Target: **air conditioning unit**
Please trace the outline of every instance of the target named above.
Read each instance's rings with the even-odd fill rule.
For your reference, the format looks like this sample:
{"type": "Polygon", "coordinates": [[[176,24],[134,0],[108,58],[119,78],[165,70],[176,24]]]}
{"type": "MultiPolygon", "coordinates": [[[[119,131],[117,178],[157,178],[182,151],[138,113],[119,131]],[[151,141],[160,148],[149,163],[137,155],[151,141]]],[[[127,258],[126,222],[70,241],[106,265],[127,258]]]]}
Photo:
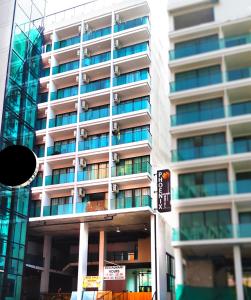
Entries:
{"type": "Polygon", "coordinates": [[[76,78],[76,82],[79,83],[79,76],[77,74],[76,78]]]}
{"type": "Polygon", "coordinates": [[[116,49],[120,49],[121,46],[119,40],[115,40],[114,43],[114,48],[116,49]]]}
{"type": "Polygon", "coordinates": [[[78,32],[81,33],[81,26],[82,25],[78,26],[78,32]]]}
{"type": "Polygon", "coordinates": [[[77,111],[78,108],[78,102],[76,102],[74,106],[77,111]]]}
{"type": "Polygon", "coordinates": [[[114,66],[114,72],[115,76],[119,76],[120,74],[120,68],[118,66],[114,66]]]}
{"type": "Polygon", "coordinates": [[[50,39],[52,42],[53,38],[53,34],[50,35],[50,39]]]}
{"type": "Polygon", "coordinates": [[[80,56],[80,50],[77,50],[77,56],[80,56]]]}
{"type": "Polygon", "coordinates": [[[117,14],[115,16],[115,23],[120,24],[122,22],[120,18],[120,16],[121,15],[117,14]]]}
{"type": "Polygon", "coordinates": [[[50,66],[51,62],[51,58],[48,59],[48,63],[50,66]]]}
{"type": "Polygon", "coordinates": [[[121,102],[121,100],[119,96],[119,94],[115,93],[114,92],[113,97],[114,103],[117,104],[121,102]]]}
{"type": "Polygon", "coordinates": [[[47,83],[46,86],[47,89],[49,89],[50,85],[50,83],[47,83]]]}
{"type": "Polygon", "coordinates": [[[112,192],[114,193],[118,193],[119,191],[119,186],[116,184],[112,184],[112,192]]]}
{"type": "Polygon", "coordinates": [[[85,197],[86,194],[84,189],[82,188],[78,188],[78,195],[81,197],[85,197]]]}
{"type": "Polygon", "coordinates": [[[119,126],[117,122],[114,122],[112,126],[112,131],[114,135],[117,135],[119,132],[119,126]]]}
{"type": "Polygon", "coordinates": [[[78,136],[77,135],[77,131],[75,129],[74,131],[73,134],[74,132],[74,137],[78,136]]]}
{"type": "Polygon", "coordinates": [[[86,139],[88,136],[87,130],[83,128],[81,128],[80,131],[80,136],[84,139],[86,139]]]}
{"type": "Polygon", "coordinates": [[[88,48],[84,48],[83,53],[85,57],[90,57],[90,52],[88,48]]]}
{"type": "Polygon", "coordinates": [[[74,167],[76,164],[76,160],[74,158],[72,164],[74,167]]]}
{"type": "Polygon", "coordinates": [[[83,83],[88,84],[90,81],[87,75],[87,74],[84,73],[82,79],[83,83]]]}
{"type": "Polygon", "coordinates": [[[84,100],[81,101],[81,106],[84,111],[88,111],[89,107],[87,102],[84,100]]]}
{"type": "Polygon", "coordinates": [[[84,23],[84,32],[86,32],[90,31],[90,27],[88,23],[84,23]]]}
{"type": "Polygon", "coordinates": [[[40,199],[38,200],[42,200],[42,193],[40,193],[38,198],[40,199]]]}
{"type": "Polygon", "coordinates": [[[86,160],[84,158],[80,158],[79,161],[79,163],[80,167],[85,168],[86,168],[87,164],[86,160]]]}
{"type": "Polygon", "coordinates": [[[72,189],[71,192],[71,196],[74,196],[74,189],[72,189]]]}
{"type": "Polygon", "coordinates": [[[112,158],[115,163],[119,163],[120,159],[118,153],[112,153],[112,158]]]}

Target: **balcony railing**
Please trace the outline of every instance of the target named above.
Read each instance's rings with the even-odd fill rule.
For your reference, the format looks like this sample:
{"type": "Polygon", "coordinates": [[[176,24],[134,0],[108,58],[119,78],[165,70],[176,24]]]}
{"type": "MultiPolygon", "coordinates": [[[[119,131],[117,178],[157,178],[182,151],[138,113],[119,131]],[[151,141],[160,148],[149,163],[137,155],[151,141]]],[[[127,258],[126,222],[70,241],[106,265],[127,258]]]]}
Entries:
{"type": "Polygon", "coordinates": [[[219,225],[217,226],[213,225],[207,226],[203,225],[194,227],[175,229],[173,229],[173,241],[180,241],[199,240],[220,239],[234,238],[233,237],[233,226],[230,224],[226,224],[224,225],[219,225]]]}
{"type": "Polygon", "coordinates": [[[78,93],[78,86],[74,86],[70,87],[58,90],[59,91],[51,92],[51,100],[55,100],[64,98],[69,97],[76,96],[78,93]]]}
{"type": "Polygon", "coordinates": [[[79,171],[78,174],[78,181],[83,181],[92,180],[103,179],[108,177],[108,167],[104,167],[106,168],[100,168],[92,170],[87,170],[79,171]]]}
{"type": "Polygon", "coordinates": [[[87,41],[89,40],[98,38],[111,34],[111,27],[104,27],[106,28],[102,28],[94,31],[88,32],[83,35],[83,41],[87,41]]]}
{"type": "Polygon", "coordinates": [[[149,97],[142,97],[144,98],[135,99],[128,101],[123,102],[118,104],[118,105],[113,106],[113,115],[122,114],[137,111],[146,109],[147,110],[150,112],[151,110],[151,106],[149,101],[149,97]]]}
{"type": "Polygon", "coordinates": [[[94,81],[87,84],[81,86],[81,93],[86,93],[95,91],[103,89],[110,88],[110,78],[105,78],[105,79],[94,81]]]}
{"type": "Polygon", "coordinates": [[[112,167],[112,175],[113,177],[118,176],[123,176],[136,174],[143,173],[147,173],[151,174],[151,165],[149,162],[145,161],[145,162],[130,164],[125,164],[124,166],[120,166],[112,167]]]}
{"type": "Polygon", "coordinates": [[[36,153],[37,157],[44,157],[45,151],[45,146],[44,144],[42,145],[36,145],[34,148],[34,152],[36,153]]]}
{"type": "Polygon", "coordinates": [[[42,130],[46,128],[46,118],[42,118],[44,119],[37,119],[36,122],[36,130],[42,130]]]}
{"type": "Polygon", "coordinates": [[[44,103],[48,101],[48,92],[44,93],[40,93],[38,96],[38,105],[40,103],[44,103]]]}
{"type": "Polygon", "coordinates": [[[233,70],[229,70],[227,73],[227,81],[231,81],[244,79],[249,78],[251,77],[251,67],[247,67],[245,68],[237,69],[233,70]]]}
{"type": "Polygon", "coordinates": [[[41,70],[41,76],[40,74],[41,79],[43,77],[45,77],[50,75],[50,68],[46,68],[41,70]]]}
{"type": "Polygon", "coordinates": [[[48,156],[52,155],[56,155],[61,154],[75,152],[76,148],[76,143],[74,142],[75,143],[64,144],[53,146],[47,148],[47,154],[48,156]]]}
{"type": "Polygon", "coordinates": [[[251,236],[251,224],[247,223],[239,224],[237,225],[237,229],[238,237],[241,238],[250,238],[251,236]]]}
{"type": "Polygon", "coordinates": [[[67,125],[76,123],[77,121],[77,114],[73,114],[75,115],[65,116],[63,116],[55,118],[49,120],[49,126],[50,128],[55,127],[67,125]]]}
{"type": "Polygon", "coordinates": [[[218,144],[202,146],[199,147],[187,148],[176,150],[172,150],[172,162],[175,162],[188,160],[205,158],[219,156],[226,155],[227,153],[227,148],[226,143],[222,143],[224,144],[218,144]]]}
{"type": "Polygon", "coordinates": [[[240,180],[236,180],[235,184],[234,185],[234,191],[236,194],[251,193],[251,179],[244,179],[240,180]]]}
{"type": "Polygon", "coordinates": [[[66,214],[72,214],[73,212],[73,204],[61,204],[63,205],[58,205],[44,206],[43,209],[43,216],[61,215],[66,214]]]}
{"type": "Polygon", "coordinates": [[[42,53],[50,52],[52,49],[52,44],[45,44],[47,45],[43,45],[42,48],[42,53]]]}
{"type": "Polygon", "coordinates": [[[194,43],[189,43],[189,45],[185,45],[182,47],[177,48],[179,49],[171,50],[170,53],[170,60],[172,60],[186,57],[200,54],[218,50],[247,44],[251,43],[251,34],[247,34],[245,35],[229,37],[222,39],[215,38],[202,40],[202,39],[198,42],[199,41],[194,41],[194,43]]]}
{"type": "Polygon", "coordinates": [[[244,101],[246,102],[236,103],[232,104],[230,107],[230,115],[232,116],[236,116],[248,114],[251,114],[251,101],[244,101]]]}
{"type": "Polygon", "coordinates": [[[31,218],[36,217],[40,217],[41,213],[41,207],[39,206],[35,206],[34,208],[34,206],[30,208],[30,212],[29,217],[31,218]]]}
{"type": "Polygon", "coordinates": [[[40,255],[36,255],[27,253],[25,259],[25,263],[31,265],[43,267],[44,266],[44,262],[42,254],[40,255]]]}
{"type": "Polygon", "coordinates": [[[147,206],[151,207],[152,200],[150,195],[144,195],[144,196],[126,197],[122,198],[118,197],[117,199],[112,199],[111,202],[112,209],[121,209],[139,207],[143,207],[147,206]]]}
{"type": "Polygon", "coordinates": [[[104,200],[98,200],[96,201],[88,201],[80,202],[76,203],[76,212],[79,213],[89,212],[96,211],[102,211],[107,209],[106,205],[106,201],[104,200]]]}
{"type": "Polygon", "coordinates": [[[179,199],[179,200],[192,198],[205,197],[216,196],[227,195],[230,193],[229,184],[228,182],[217,182],[213,183],[207,183],[199,185],[194,185],[190,184],[189,186],[180,186],[177,188],[172,190],[172,195],[174,199],[179,199]]]}
{"type": "Polygon", "coordinates": [[[43,185],[43,177],[39,176],[38,176],[32,181],[31,186],[34,187],[38,187],[43,185]]]}
{"type": "Polygon", "coordinates": [[[60,66],[54,66],[52,69],[52,74],[54,75],[56,74],[65,72],[77,69],[79,68],[79,60],[74,60],[76,61],[73,61],[59,65],[60,66]]]}
{"type": "Polygon", "coordinates": [[[226,117],[225,116],[224,111],[224,107],[219,107],[217,108],[213,108],[205,110],[190,112],[185,112],[171,116],[171,126],[175,126],[187,124],[191,124],[191,123],[207,121],[222,118],[226,117]]]}
{"type": "Polygon", "coordinates": [[[109,145],[109,135],[108,135],[100,137],[94,138],[93,138],[85,140],[79,142],[79,151],[82,151],[95,149],[99,148],[106,147],[109,145]]]}
{"type": "Polygon", "coordinates": [[[113,79],[113,85],[116,86],[127,84],[143,80],[146,80],[150,78],[149,74],[148,69],[142,69],[144,70],[140,70],[124,74],[120,75],[121,76],[115,77],[113,79]]]}
{"type": "Polygon", "coordinates": [[[142,141],[147,141],[151,144],[152,137],[148,129],[144,129],[140,130],[141,129],[129,132],[122,132],[118,135],[112,137],[112,144],[114,145],[118,145],[122,144],[135,142],[142,141]]]}
{"type": "Polygon", "coordinates": [[[111,59],[111,52],[107,52],[100,54],[89,57],[85,57],[82,61],[82,66],[85,67],[96,64],[101,63],[107,61],[111,59]]]}
{"type": "Polygon", "coordinates": [[[80,43],[80,36],[75,36],[64,40],[55,42],[54,44],[54,48],[55,50],[65,47],[70,46],[75,44],[80,43]]]}
{"type": "Polygon", "coordinates": [[[59,174],[55,175],[50,175],[45,177],[45,185],[49,185],[60,184],[69,183],[74,181],[74,172],[70,172],[70,173],[59,174]]]}
{"type": "Polygon", "coordinates": [[[234,141],[232,145],[232,153],[235,154],[240,153],[244,153],[251,152],[251,137],[250,139],[240,140],[234,141]]]}
{"type": "Polygon", "coordinates": [[[112,261],[133,261],[138,259],[138,251],[133,251],[133,250],[131,251],[108,251],[107,254],[107,260],[112,261]]]}
{"type": "Polygon", "coordinates": [[[87,111],[83,113],[80,114],[80,120],[81,122],[86,121],[93,120],[101,118],[108,117],[110,112],[109,110],[109,106],[103,106],[105,107],[97,108],[91,108],[87,111]]]}
{"type": "Polygon", "coordinates": [[[115,33],[120,31],[125,30],[139,26],[149,23],[149,20],[147,16],[145,16],[143,17],[127,21],[119,24],[115,24],[114,27],[114,31],[115,33]]]}
{"type": "Polygon", "coordinates": [[[146,42],[142,42],[144,43],[141,43],[133,45],[126,47],[120,49],[114,50],[114,59],[115,59],[126,56],[132,55],[138,53],[143,52],[148,50],[148,43],[146,42]]]}

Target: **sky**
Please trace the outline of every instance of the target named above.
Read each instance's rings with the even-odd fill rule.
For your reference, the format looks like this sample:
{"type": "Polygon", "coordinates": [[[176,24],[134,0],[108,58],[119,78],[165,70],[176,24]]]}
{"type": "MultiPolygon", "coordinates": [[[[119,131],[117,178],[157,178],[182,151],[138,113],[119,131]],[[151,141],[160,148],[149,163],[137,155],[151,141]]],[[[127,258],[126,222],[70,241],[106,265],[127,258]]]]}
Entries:
{"type": "MultiPolygon", "coordinates": [[[[90,1],[91,0],[47,0],[47,2],[46,15],[54,13],[58,11],[60,11],[65,9],[70,8],[74,6],[80,5],[90,1]]],[[[108,0],[104,0],[106,1],[108,0]]]]}

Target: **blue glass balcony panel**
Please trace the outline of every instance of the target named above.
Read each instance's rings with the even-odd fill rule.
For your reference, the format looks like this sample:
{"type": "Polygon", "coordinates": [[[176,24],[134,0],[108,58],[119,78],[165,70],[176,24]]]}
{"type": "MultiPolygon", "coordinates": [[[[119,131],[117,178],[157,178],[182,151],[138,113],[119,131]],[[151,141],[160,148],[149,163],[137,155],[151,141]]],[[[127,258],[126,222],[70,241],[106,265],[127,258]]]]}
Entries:
{"type": "Polygon", "coordinates": [[[135,82],[143,80],[145,80],[149,79],[149,74],[148,69],[142,69],[144,70],[140,70],[124,74],[120,75],[121,76],[115,77],[113,79],[113,85],[115,86],[132,83],[135,82]]]}
{"type": "Polygon", "coordinates": [[[66,125],[73,124],[77,122],[77,114],[73,114],[71,115],[59,115],[55,118],[49,120],[49,126],[50,128],[60,126],[66,125]]]}
{"type": "Polygon", "coordinates": [[[56,74],[65,72],[77,69],[79,68],[79,60],[74,60],[76,61],[73,61],[59,65],[60,66],[54,66],[52,69],[52,74],[54,75],[56,74]]]}
{"type": "Polygon", "coordinates": [[[115,59],[126,56],[131,55],[138,53],[143,52],[148,50],[148,43],[146,42],[142,42],[144,43],[141,43],[125,47],[120,49],[114,50],[114,59],[115,59]]]}
{"type": "Polygon", "coordinates": [[[44,157],[45,149],[45,145],[43,144],[41,145],[36,145],[34,149],[34,151],[38,157],[44,157]]]}
{"type": "Polygon", "coordinates": [[[41,118],[43,119],[37,119],[36,122],[36,130],[41,130],[46,128],[46,118],[41,118]]]}
{"type": "Polygon", "coordinates": [[[82,66],[85,67],[96,64],[101,63],[107,61],[109,61],[111,58],[111,52],[106,52],[101,54],[100,54],[89,57],[85,57],[82,61],[82,66]]]}
{"type": "Polygon", "coordinates": [[[112,167],[112,175],[113,177],[118,176],[123,176],[136,174],[143,173],[149,173],[151,176],[151,165],[149,162],[145,161],[144,161],[140,163],[129,164],[123,165],[125,166],[120,166],[112,167]]]}
{"type": "Polygon", "coordinates": [[[110,78],[105,78],[105,79],[94,81],[87,84],[81,86],[81,93],[86,93],[95,91],[103,89],[110,88],[110,78]]]}
{"type": "Polygon", "coordinates": [[[134,129],[134,131],[128,131],[122,132],[118,135],[112,137],[112,145],[118,145],[122,144],[135,142],[147,140],[150,144],[152,139],[151,134],[148,129],[134,129]]]}
{"type": "Polygon", "coordinates": [[[38,105],[40,103],[44,103],[48,101],[48,92],[44,93],[40,93],[38,96],[38,105]]]}
{"type": "Polygon", "coordinates": [[[67,144],[55,145],[47,148],[47,154],[48,156],[52,155],[56,155],[61,154],[75,152],[76,148],[76,143],[69,143],[67,144]]]}
{"type": "Polygon", "coordinates": [[[150,100],[149,97],[141,97],[143,98],[132,99],[134,100],[125,101],[114,106],[113,107],[113,115],[121,114],[126,113],[137,111],[141,110],[146,109],[150,112],[151,110],[151,106],[149,100],[150,100]]]}
{"type": "Polygon", "coordinates": [[[114,209],[122,209],[138,207],[144,207],[148,206],[151,207],[152,205],[152,199],[150,195],[141,195],[143,196],[127,197],[121,197],[116,199],[112,199],[111,202],[111,208],[114,209]]]}
{"type": "Polygon", "coordinates": [[[62,205],[58,205],[44,206],[43,209],[43,216],[61,215],[68,214],[72,214],[73,212],[73,204],[60,204],[62,205]]]}
{"type": "Polygon", "coordinates": [[[58,184],[69,183],[74,181],[74,172],[72,172],[70,173],[61,174],[55,175],[50,175],[45,177],[45,185],[51,185],[58,184]]]}
{"type": "Polygon", "coordinates": [[[34,187],[38,187],[43,185],[43,177],[41,176],[36,176],[34,180],[32,181],[31,186],[34,187]]]}
{"type": "Polygon", "coordinates": [[[114,31],[115,33],[120,31],[125,30],[139,26],[149,23],[149,20],[147,16],[145,16],[143,17],[127,21],[119,24],[115,24],[114,27],[114,31]]]}
{"type": "Polygon", "coordinates": [[[69,97],[76,96],[78,93],[78,86],[71,86],[73,87],[69,87],[62,89],[60,89],[54,92],[51,92],[51,100],[55,100],[64,98],[69,97]]]}
{"type": "Polygon", "coordinates": [[[227,73],[227,80],[230,81],[238,80],[243,79],[250,78],[251,76],[251,68],[249,67],[247,67],[245,68],[233,70],[229,70],[227,73]]]}
{"type": "Polygon", "coordinates": [[[83,40],[86,41],[93,39],[99,38],[107,35],[111,34],[111,27],[104,27],[106,28],[102,28],[94,31],[88,32],[83,35],[83,40]]]}
{"type": "Polygon", "coordinates": [[[251,224],[249,223],[244,223],[242,224],[238,224],[237,227],[238,237],[241,238],[250,238],[251,236],[251,224]]]}
{"type": "Polygon", "coordinates": [[[50,52],[52,49],[52,44],[45,44],[47,45],[43,45],[42,48],[42,53],[50,52]]]}
{"type": "Polygon", "coordinates": [[[247,193],[251,193],[251,179],[244,179],[240,180],[237,180],[235,183],[235,193],[238,194],[247,193]]]}
{"type": "Polygon", "coordinates": [[[244,139],[235,140],[232,145],[232,152],[233,154],[242,153],[251,152],[251,136],[250,138],[244,139]]]}
{"type": "Polygon", "coordinates": [[[248,114],[251,114],[251,101],[244,101],[246,102],[236,103],[232,104],[230,107],[230,115],[232,116],[236,116],[248,114]]]}
{"type": "Polygon", "coordinates": [[[50,67],[48,68],[42,69],[41,72],[41,77],[40,75],[41,79],[43,77],[45,77],[50,75],[50,67]]]}
{"type": "Polygon", "coordinates": [[[78,181],[84,181],[91,180],[104,179],[108,177],[108,167],[103,167],[105,168],[100,168],[87,170],[79,171],[78,174],[78,181]]]}
{"type": "Polygon", "coordinates": [[[55,50],[69,46],[79,43],[80,43],[80,36],[76,36],[63,40],[59,41],[54,43],[54,48],[55,50]]]}
{"type": "Polygon", "coordinates": [[[109,145],[109,135],[104,135],[100,137],[90,138],[79,142],[79,151],[82,151],[95,149],[99,148],[106,147],[109,145]]]}
{"type": "Polygon", "coordinates": [[[86,111],[85,112],[80,114],[80,120],[81,122],[86,121],[93,120],[101,118],[108,117],[110,112],[109,109],[109,105],[105,106],[95,108],[91,108],[86,111]]]}
{"type": "Polygon", "coordinates": [[[219,156],[226,155],[227,153],[227,148],[226,143],[222,144],[219,144],[209,145],[191,148],[186,148],[172,151],[172,162],[175,162],[188,160],[205,158],[219,156]]]}

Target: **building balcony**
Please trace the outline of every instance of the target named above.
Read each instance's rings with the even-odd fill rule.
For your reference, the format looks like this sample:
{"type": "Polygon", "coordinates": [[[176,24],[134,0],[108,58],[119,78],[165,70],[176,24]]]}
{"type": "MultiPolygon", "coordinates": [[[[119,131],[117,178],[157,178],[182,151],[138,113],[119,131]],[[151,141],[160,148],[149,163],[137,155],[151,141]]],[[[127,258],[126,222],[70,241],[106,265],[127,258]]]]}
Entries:
{"type": "Polygon", "coordinates": [[[216,36],[212,36],[212,38],[201,38],[184,44],[176,49],[169,52],[169,57],[171,61],[174,60],[201,54],[222,49],[239,46],[249,44],[251,43],[251,34],[245,34],[247,35],[233,36],[222,39],[218,39],[218,37],[216,36]]]}
{"type": "Polygon", "coordinates": [[[239,103],[236,103],[232,104],[229,108],[229,112],[231,116],[238,116],[247,114],[251,114],[251,100],[239,103]]]}
{"type": "Polygon", "coordinates": [[[227,145],[228,144],[224,143],[223,144],[219,144],[209,145],[197,147],[180,149],[176,150],[172,150],[172,162],[177,162],[189,160],[206,158],[211,157],[227,155],[227,145]]]}
{"type": "Polygon", "coordinates": [[[44,119],[37,119],[36,122],[36,130],[42,130],[46,128],[46,118],[42,118],[44,119]]]}
{"type": "Polygon", "coordinates": [[[151,175],[151,172],[152,168],[150,163],[146,161],[146,162],[137,163],[131,164],[127,164],[123,166],[120,166],[112,167],[112,177],[119,176],[125,176],[130,175],[143,173],[147,173],[151,175]]]}
{"type": "Polygon", "coordinates": [[[111,27],[107,27],[103,28],[89,32],[86,32],[83,36],[83,40],[84,42],[87,41],[94,39],[96,39],[111,34],[111,27]]]}
{"type": "Polygon", "coordinates": [[[64,40],[58,41],[54,43],[54,50],[56,50],[66,47],[76,44],[80,43],[80,36],[75,36],[64,40]]]}
{"type": "Polygon", "coordinates": [[[94,108],[91,108],[86,111],[85,112],[80,114],[80,122],[88,121],[103,118],[108,117],[110,113],[109,106],[109,105],[106,106],[94,108]]]}
{"type": "Polygon", "coordinates": [[[135,99],[123,102],[120,103],[115,106],[114,105],[112,109],[113,111],[113,115],[115,115],[133,112],[135,111],[146,110],[151,111],[151,106],[149,100],[150,100],[149,97],[144,97],[136,99],[135,99]]]}
{"type": "Polygon", "coordinates": [[[42,145],[36,145],[34,149],[34,151],[38,158],[39,157],[44,157],[45,153],[45,148],[44,144],[42,145]]]}
{"type": "Polygon", "coordinates": [[[100,168],[92,170],[87,170],[79,171],[78,174],[78,181],[96,180],[108,178],[108,167],[104,167],[106,168],[100,168]]]}
{"type": "Polygon", "coordinates": [[[114,54],[114,59],[116,59],[127,56],[147,51],[149,48],[148,42],[144,42],[142,43],[141,43],[129,46],[115,50],[114,49],[113,56],[114,54]]]}
{"type": "Polygon", "coordinates": [[[140,70],[124,74],[120,75],[121,76],[115,77],[113,79],[113,86],[118,86],[128,84],[135,82],[149,79],[150,77],[148,70],[149,69],[142,69],[144,70],[140,70]]]}
{"type": "Polygon", "coordinates": [[[62,116],[64,115],[60,116],[60,115],[55,118],[49,120],[49,128],[61,126],[73,124],[77,122],[77,114],[72,114],[74,115],[66,116],[62,116]]]}
{"type": "Polygon", "coordinates": [[[110,251],[108,252],[107,253],[107,260],[112,261],[134,261],[138,259],[138,251],[110,251]]]}
{"type": "Polygon", "coordinates": [[[246,223],[244,224],[238,224],[237,227],[237,233],[239,238],[250,238],[251,236],[251,224],[246,223]]]}
{"type": "Polygon", "coordinates": [[[83,213],[87,212],[100,211],[107,210],[106,203],[106,201],[104,200],[99,200],[95,201],[88,201],[80,202],[76,203],[76,213],[83,213]]]}
{"type": "Polygon", "coordinates": [[[109,135],[105,135],[100,137],[87,139],[79,142],[79,149],[77,150],[82,151],[91,150],[99,148],[108,147],[109,143],[109,135]]]}
{"type": "Polygon", "coordinates": [[[79,68],[79,60],[74,60],[76,61],[73,61],[56,66],[55,65],[52,69],[52,74],[54,75],[70,71],[75,70],[79,68]]]}
{"type": "Polygon", "coordinates": [[[43,216],[50,216],[57,215],[72,214],[73,212],[73,204],[60,204],[62,205],[58,205],[44,206],[43,209],[43,216]]]}
{"type": "Polygon", "coordinates": [[[47,148],[47,155],[49,156],[53,155],[57,155],[67,153],[75,152],[76,148],[76,143],[71,143],[67,144],[55,145],[47,148]]]}
{"type": "Polygon", "coordinates": [[[43,255],[36,255],[27,253],[25,259],[26,264],[31,265],[43,267],[44,265],[44,260],[42,256],[43,255]]]}
{"type": "Polygon", "coordinates": [[[98,81],[93,81],[87,84],[81,86],[81,94],[86,93],[93,92],[99,90],[110,88],[110,78],[104,78],[106,79],[96,80],[98,81]]]}
{"type": "Polygon", "coordinates": [[[57,91],[51,92],[51,99],[52,101],[55,100],[61,99],[69,97],[76,96],[78,93],[78,86],[71,86],[73,87],[69,87],[61,89],[57,91]]]}
{"type": "Polygon", "coordinates": [[[240,180],[236,180],[236,182],[234,184],[234,192],[237,194],[251,193],[251,179],[244,179],[240,180]]]}
{"type": "Polygon", "coordinates": [[[232,143],[232,147],[231,148],[232,154],[237,154],[251,152],[251,139],[242,139],[244,140],[239,140],[235,141],[232,143]]]}
{"type": "Polygon", "coordinates": [[[122,132],[118,135],[112,137],[112,145],[118,145],[130,143],[135,142],[144,141],[148,141],[151,145],[152,138],[151,134],[148,129],[145,129],[141,130],[136,130],[133,132],[122,132]]]}
{"type": "Polygon", "coordinates": [[[121,24],[115,24],[114,27],[114,31],[115,33],[118,32],[129,29],[140,26],[144,25],[149,23],[149,18],[147,16],[143,16],[145,17],[142,17],[135,19],[120,23],[121,24]]]}
{"type": "Polygon", "coordinates": [[[86,67],[97,64],[108,61],[111,59],[111,52],[106,52],[104,53],[88,57],[85,57],[82,61],[82,67],[86,67]]]}
{"type": "MultiPolygon", "coordinates": [[[[36,217],[40,217],[41,213],[41,206],[33,206],[31,205],[29,217],[31,218],[36,217]]],[[[35,202],[37,201],[33,201],[31,202],[35,202]]]]}
{"type": "Polygon", "coordinates": [[[38,103],[37,101],[38,104],[48,102],[48,92],[44,93],[40,93],[38,96],[38,103]]]}
{"type": "Polygon", "coordinates": [[[249,78],[251,77],[251,68],[249,67],[245,67],[247,68],[243,68],[234,70],[229,70],[227,73],[226,80],[229,81],[239,80],[249,78]]]}
{"type": "Polygon", "coordinates": [[[50,74],[50,68],[46,68],[41,70],[40,78],[49,76],[50,74]]]}
{"type": "Polygon", "coordinates": [[[52,44],[45,44],[47,45],[43,45],[42,48],[42,53],[46,53],[51,51],[52,49],[52,44]]]}
{"type": "Polygon", "coordinates": [[[74,172],[70,172],[72,173],[67,173],[54,175],[50,175],[45,177],[45,185],[50,185],[61,184],[70,183],[74,181],[74,172]]]}
{"type": "Polygon", "coordinates": [[[126,209],[131,208],[144,207],[148,206],[151,207],[152,205],[152,200],[150,195],[143,195],[143,196],[136,197],[138,196],[132,197],[126,197],[122,198],[118,197],[117,199],[112,199],[111,202],[111,209],[126,209]]]}
{"type": "Polygon", "coordinates": [[[32,181],[31,186],[34,187],[39,187],[43,185],[43,177],[41,176],[36,176],[34,180],[32,181]]]}
{"type": "Polygon", "coordinates": [[[234,238],[233,237],[233,227],[230,223],[225,225],[221,225],[217,226],[212,225],[208,226],[202,225],[197,227],[181,228],[177,229],[177,228],[173,229],[173,235],[172,240],[175,241],[182,241],[201,240],[222,239],[234,238]]]}

